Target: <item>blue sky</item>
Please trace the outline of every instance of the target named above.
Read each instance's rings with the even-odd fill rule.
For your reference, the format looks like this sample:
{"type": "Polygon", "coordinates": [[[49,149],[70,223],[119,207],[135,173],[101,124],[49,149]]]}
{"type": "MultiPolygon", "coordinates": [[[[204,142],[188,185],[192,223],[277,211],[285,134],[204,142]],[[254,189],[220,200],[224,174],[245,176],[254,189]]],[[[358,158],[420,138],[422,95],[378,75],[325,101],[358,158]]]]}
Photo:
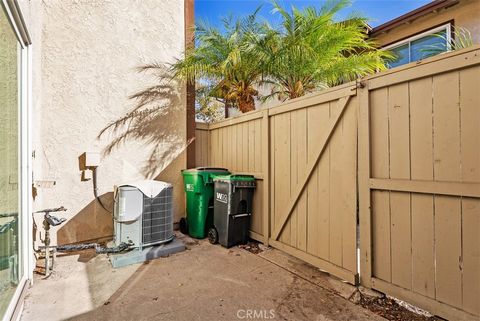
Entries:
{"type": "MultiPolygon", "coordinates": [[[[270,0],[195,0],[195,19],[206,21],[210,24],[217,25],[222,17],[227,17],[230,13],[234,16],[244,16],[254,11],[259,5],[263,5],[260,16],[271,21],[276,21],[272,18],[270,0]]],[[[344,11],[345,15],[353,11],[361,13],[371,19],[370,26],[377,26],[425,4],[431,0],[355,0],[351,6],[344,11]]],[[[325,1],[317,0],[280,0],[281,3],[288,8],[292,5],[298,8],[309,6],[318,6],[325,1]]]]}

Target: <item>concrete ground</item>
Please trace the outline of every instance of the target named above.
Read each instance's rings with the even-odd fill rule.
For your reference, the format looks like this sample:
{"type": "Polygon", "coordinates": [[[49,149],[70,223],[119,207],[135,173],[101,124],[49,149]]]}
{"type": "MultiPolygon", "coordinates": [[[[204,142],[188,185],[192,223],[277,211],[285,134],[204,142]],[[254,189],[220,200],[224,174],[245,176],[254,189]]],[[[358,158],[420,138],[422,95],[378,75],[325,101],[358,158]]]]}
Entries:
{"type": "Polygon", "coordinates": [[[354,288],[328,276],[307,264],[276,250],[269,249],[257,255],[237,247],[230,249],[210,245],[208,242],[182,238],[187,245],[187,251],[145,263],[117,269],[112,268],[106,256],[87,252],[81,255],[72,255],[59,258],[53,276],[44,280],[37,277],[27,296],[21,321],[46,320],[183,320],[187,321],[200,320],[310,320],[324,321],[335,320],[386,320],[347,300],[354,293],[354,288]]]}

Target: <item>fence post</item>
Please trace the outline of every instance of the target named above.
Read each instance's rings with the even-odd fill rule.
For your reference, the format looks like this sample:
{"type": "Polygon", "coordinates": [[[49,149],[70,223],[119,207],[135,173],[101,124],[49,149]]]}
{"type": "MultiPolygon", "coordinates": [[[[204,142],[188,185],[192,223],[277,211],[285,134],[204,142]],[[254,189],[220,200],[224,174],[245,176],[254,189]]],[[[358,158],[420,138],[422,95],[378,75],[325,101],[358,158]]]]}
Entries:
{"type": "Polygon", "coordinates": [[[270,230],[270,133],[269,112],[268,108],[263,111],[262,128],[262,147],[263,151],[262,156],[263,187],[263,231],[264,245],[267,246],[269,245],[270,230]]]}
{"type": "Polygon", "coordinates": [[[359,117],[358,129],[359,133],[358,162],[359,166],[358,173],[359,203],[360,241],[360,283],[364,286],[370,288],[371,286],[372,262],[371,243],[371,198],[369,185],[370,175],[370,140],[369,133],[370,129],[369,118],[369,93],[368,82],[360,82],[360,87],[358,91],[359,99],[359,103],[358,107],[359,117]]]}

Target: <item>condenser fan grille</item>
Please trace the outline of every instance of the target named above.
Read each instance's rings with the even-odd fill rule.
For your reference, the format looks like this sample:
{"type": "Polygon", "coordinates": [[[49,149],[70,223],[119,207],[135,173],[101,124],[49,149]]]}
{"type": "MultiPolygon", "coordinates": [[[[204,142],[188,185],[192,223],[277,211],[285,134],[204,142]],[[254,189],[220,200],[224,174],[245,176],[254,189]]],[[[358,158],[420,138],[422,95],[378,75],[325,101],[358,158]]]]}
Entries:
{"type": "Polygon", "coordinates": [[[143,204],[144,208],[142,221],[143,229],[142,238],[143,244],[156,243],[169,240],[173,237],[173,221],[172,198],[172,187],[163,189],[156,197],[151,198],[147,196],[143,195],[143,204]]]}

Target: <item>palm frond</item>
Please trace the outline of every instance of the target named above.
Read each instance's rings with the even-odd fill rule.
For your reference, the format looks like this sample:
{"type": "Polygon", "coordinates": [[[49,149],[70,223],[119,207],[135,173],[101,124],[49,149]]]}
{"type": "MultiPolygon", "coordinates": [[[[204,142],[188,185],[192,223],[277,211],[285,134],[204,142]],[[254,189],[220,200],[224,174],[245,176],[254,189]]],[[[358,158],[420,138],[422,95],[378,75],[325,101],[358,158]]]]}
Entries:
{"type": "Polygon", "coordinates": [[[462,49],[467,48],[474,45],[473,38],[469,30],[463,27],[453,27],[452,35],[449,39],[446,34],[434,34],[433,36],[443,40],[439,43],[431,45],[427,45],[420,49],[424,54],[425,58],[440,54],[445,52],[458,50],[462,49]]]}

